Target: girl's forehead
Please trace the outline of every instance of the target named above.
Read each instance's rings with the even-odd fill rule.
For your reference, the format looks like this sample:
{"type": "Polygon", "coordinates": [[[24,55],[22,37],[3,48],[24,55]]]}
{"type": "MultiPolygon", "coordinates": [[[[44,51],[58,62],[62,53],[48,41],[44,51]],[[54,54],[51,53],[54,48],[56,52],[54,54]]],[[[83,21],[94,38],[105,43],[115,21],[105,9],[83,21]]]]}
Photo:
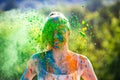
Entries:
{"type": "Polygon", "coordinates": [[[47,22],[46,20],[45,25],[44,27],[53,32],[56,30],[59,31],[67,29],[69,29],[69,21],[68,20],[62,13],[58,12],[51,12],[47,18],[47,22]]]}

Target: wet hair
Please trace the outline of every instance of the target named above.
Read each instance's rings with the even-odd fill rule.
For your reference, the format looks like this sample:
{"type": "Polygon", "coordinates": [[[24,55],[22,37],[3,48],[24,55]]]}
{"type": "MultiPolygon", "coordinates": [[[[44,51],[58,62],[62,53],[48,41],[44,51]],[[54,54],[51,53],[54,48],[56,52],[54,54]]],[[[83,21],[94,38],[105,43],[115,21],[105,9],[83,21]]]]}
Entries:
{"type": "MultiPolygon", "coordinates": [[[[58,35],[62,35],[64,34],[60,31],[66,30],[64,31],[70,31],[69,21],[68,20],[62,13],[58,12],[51,12],[47,18],[47,19],[44,24],[42,31],[42,43],[43,47],[42,45],[43,48],[48,46],[48,45],[52,47],[54,44],[54,35],[55,31],[58,31],[58,35]]],[[[64,42],[65,39],[64,39],[62,40],[60,41],[63,42],[64,42]]]]}

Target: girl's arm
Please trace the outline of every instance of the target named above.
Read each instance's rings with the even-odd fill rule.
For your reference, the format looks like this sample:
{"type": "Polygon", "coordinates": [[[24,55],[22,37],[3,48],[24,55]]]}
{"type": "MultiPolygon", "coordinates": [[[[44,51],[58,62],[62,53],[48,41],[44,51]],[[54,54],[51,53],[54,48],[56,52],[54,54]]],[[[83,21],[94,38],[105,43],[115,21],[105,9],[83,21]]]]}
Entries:
{"type": "Polygon", "coordinates": [[[82,74],[81,75],[83,79],[84,80],[97,80],[97,78],[94,71],[91,63],[88,58],[84,56],[80,56],[79,61],[79,65],[82,70],[82,74]]]}
{"type": "Polygon", "coordinates": [[[32,80],[36,74],[36,68],[35,61],[31,60],[28,62],[28,66],[24,72],[20,80],[32,80]]]}

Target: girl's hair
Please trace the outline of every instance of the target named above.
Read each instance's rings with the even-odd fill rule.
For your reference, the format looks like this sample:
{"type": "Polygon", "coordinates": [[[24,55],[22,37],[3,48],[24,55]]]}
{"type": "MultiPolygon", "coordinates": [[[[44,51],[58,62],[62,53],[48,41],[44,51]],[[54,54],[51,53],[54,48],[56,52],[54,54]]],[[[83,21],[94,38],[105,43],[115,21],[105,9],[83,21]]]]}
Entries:
{"type": "Polygon", "coordinates": [[[57,34],[62,35],[64,34],[60,32],[61,30],[66,30],[70,31],[69,21],[68,20],[62,13],[57,12],[54,12],[50,13],[50,14],[47,19],[43,27],[42,32],[42,41],[41,45],[42,43],[42,48],[44,48],[48,46],[49,46],[53,47],[54,43],[54,35],[55,31],[60,31],[58,32],[60,33],[57,34]]]}

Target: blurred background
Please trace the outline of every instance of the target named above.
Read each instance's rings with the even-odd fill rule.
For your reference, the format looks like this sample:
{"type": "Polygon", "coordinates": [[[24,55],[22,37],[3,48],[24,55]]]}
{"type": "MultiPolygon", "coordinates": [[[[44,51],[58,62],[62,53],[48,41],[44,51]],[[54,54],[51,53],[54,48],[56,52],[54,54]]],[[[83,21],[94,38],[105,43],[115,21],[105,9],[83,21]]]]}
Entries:
{"type": "MultiPolygon", "coordinates": [[[[0,0],[0,80],[19,80],[21,76],[27,65],[27,61],[29,60],[31,55],[37,52],[40,52],[40,44],[41,30],[43,25],[45,21],[46,16],[51,12],[53,11],[57,11],[61,12],[69,19],[71,28],[71,33],[69,41],[69,49],[77,53],[82,54],[88,57],[90,60],[92,64],[96,74],[98,78],[98,80],[120,80],[120,0],[0,0]]],[[[37,80],[37,77],[35,77],[34,80],[37,80]]]]}

